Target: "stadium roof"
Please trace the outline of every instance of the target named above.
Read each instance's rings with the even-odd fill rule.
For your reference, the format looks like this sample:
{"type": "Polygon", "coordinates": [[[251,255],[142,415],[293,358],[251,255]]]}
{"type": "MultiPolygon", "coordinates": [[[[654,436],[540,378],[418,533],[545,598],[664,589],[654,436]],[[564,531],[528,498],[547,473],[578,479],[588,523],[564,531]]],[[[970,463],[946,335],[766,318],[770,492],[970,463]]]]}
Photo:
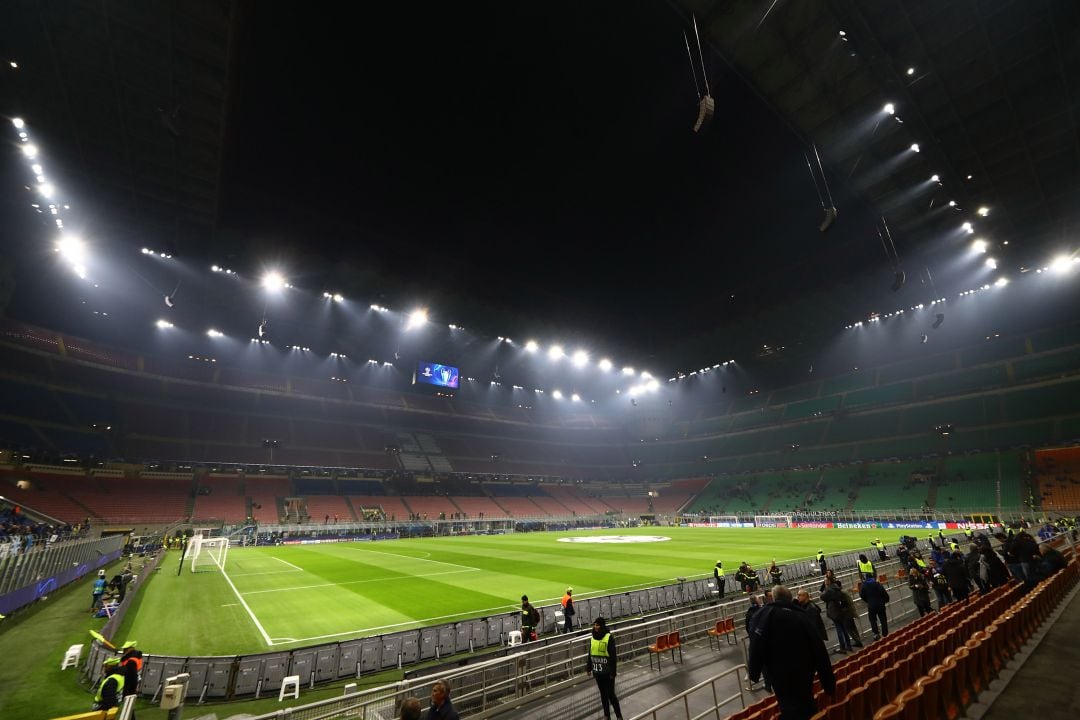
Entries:
{"type": "MultiPolygon", "coordinates": [[[[1074,248],[1080,168],[1076,116],[1078,8],[1069,2],[906,3],[773,3],[715,2],[506,5],[427,8],[359,6],[329,14],[283,4],[205,1],[174,5],[18,3],[3,24],[2,48],[16,63],[0,112],[23,115],[43,134],[59,178],[79,201],[85,227],[114,243],[165,249],[198,268],[221,262],[253,275],[265,265],[284,267],[298,286],[397,307],[426,303],[441,319],[488,333],[589,343],[644,358],[661,373],[825,339],[871,311],[907,306],[970,286],[975,271],[957,264],[959,223],[969,221],[990,244],[1003,272],[1016,272],[1074,248]],[[822,202],[806,168],[816,142],[840,217],[827,233],[818,232],[822,202]],[[691,131],[705,74],[717,103],[716,117],[702,133],[691,131]],[[889,222],[898,257],[888,258],[874,229],[883,214],[889,222]],[[696,15],[705,50],[690,74],[697,51],[691,12],[696,15]],[[893,294],[894,264],[907,271],[907,287],[893,294]]],[[[12,313],[73,332],[71,307],[39,302],[54,276],[38,286],[22,272],[12,313]]],[[[151,276],[142,270],[147,303],[181,279],[211,314],[234,318],[236,304],[190,277],[151,276]]],[[[4,214],[26,227],[26,202],[11,199],[24,180],[5,162],[4,214]]]]}

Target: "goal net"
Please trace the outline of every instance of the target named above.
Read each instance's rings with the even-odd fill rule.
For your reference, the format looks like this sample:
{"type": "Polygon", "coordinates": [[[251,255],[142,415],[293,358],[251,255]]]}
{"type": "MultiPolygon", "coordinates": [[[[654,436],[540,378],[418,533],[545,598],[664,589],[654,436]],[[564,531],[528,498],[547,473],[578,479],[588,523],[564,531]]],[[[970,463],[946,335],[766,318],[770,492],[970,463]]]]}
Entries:
{"type": "Polygon", "coordinates": [[[721,516],[710,516],[708,519],[709,524],[718,527],[740,527],[740,518],[736,515],[723,515],[721,516]]]}
{"type": "Polygon", "coordinates": [[[792,515],[760,515],[754,517],[754,523],[756,527],[780,527],[789,528],[793,527],[792,515]]]}
{"type": "Polygon", "coordinates": [[[191,556],[191,572],[198,572],[202,570],[211,570],[215,568],[224,571],[229,547],[229,539],[222,537],[211,538],[198,536],[193,536],[188,551],[191,556]]]}

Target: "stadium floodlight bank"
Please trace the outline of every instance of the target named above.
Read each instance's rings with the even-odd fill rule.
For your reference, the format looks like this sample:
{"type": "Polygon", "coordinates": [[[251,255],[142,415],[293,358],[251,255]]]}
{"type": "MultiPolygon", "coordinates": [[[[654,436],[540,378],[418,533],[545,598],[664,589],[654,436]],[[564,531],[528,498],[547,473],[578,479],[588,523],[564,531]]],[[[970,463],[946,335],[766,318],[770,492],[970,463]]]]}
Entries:
{"type": "Polygon", "coordinates": [[[794,527],[793,520],[791,515],[756,515],[754,518],[754,525],[757,527],[766,527],[789,528],[794,527]]]}
{"type": "Polygon", "coordinates": [[[191,538],[188,551],[191,556],[191,572],[195,573],[207,569],[212,570],[216,568],[224,572],[230,542],[228,538],[218,537],[213,538],[196,535],[191,538]]]}

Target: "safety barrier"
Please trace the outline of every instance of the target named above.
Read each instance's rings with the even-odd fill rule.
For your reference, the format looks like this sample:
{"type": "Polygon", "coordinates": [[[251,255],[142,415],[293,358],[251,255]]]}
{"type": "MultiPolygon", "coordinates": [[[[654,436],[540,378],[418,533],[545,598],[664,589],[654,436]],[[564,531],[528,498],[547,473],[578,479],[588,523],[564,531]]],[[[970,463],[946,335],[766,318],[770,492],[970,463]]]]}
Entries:
{"type": "Polygon", "coordinates": [[[124,545],[124,539],[121,535],[101,538],[78,540],[57,545],[37,548],[7,558],[0,566],[0,614],[8,614],[45,596],[118,558],[124,545]]]}

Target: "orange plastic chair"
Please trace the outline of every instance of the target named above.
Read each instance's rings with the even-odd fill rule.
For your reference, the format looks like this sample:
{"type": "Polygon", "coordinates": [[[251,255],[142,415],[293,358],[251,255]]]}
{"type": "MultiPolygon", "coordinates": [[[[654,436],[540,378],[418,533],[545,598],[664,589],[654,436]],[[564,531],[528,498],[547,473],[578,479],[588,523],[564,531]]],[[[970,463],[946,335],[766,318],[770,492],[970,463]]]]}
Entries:
{"type": "Polygon", "coordinates": [[[652,659],[655,654],[657,660],[657,670],[660,671],[660,659],[662,655],[668,648],[667,644],[668,636],[666,635],[658,635],[654,644],[649,646],[648,647],[650,662],[650,670],[652,666],[652,659]]]}
{"type": "Polygon", "coordinates": [[[677,649],[679,653],[679,663],[683,660],[682,648],[679,631],[673,631],[667,635],[667,648],[671,651],[673,663],[675,660],[675,650],[677,649]]]}
{"type": "Polygon", "coordinates": [[[890,703],[881,707],[873,716],[873,720],[901,720],[903,717],[903,706],[895,703],[890,703]]]}

